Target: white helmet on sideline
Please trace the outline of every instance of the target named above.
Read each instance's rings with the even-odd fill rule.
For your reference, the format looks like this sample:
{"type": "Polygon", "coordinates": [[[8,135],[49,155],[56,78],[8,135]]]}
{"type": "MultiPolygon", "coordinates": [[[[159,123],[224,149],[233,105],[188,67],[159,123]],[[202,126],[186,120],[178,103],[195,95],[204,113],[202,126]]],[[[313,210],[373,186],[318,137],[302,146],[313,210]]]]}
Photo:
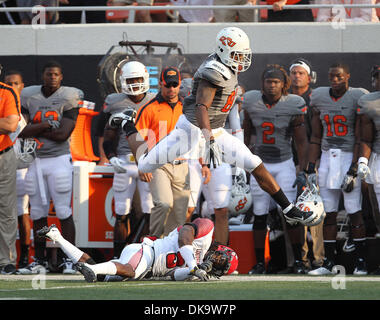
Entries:
{"type": "Polygon", "coordinates": [[[15,143],[14,145],[14,149],[18,163],[18,167],[16,168],[20,169],[27,168],[35,158],[35,152],[37,147],[37,143],[35,139],[30,138],[24,139],[18,138],[15,143]]]}
{"type": "Polygon", "coordinates": [[[138,95],[144,93],[148,91],[150,87],[149,78],[149,74],[145,66],[141,62],[135,61],[130,61],[125,63],[121,70],[120,80],[122,92],[128,95],[138,95]],[[132,79],[134,78],[143,78],[142,82],[131,83],[129,84],[127,83],[127,79],[132,79]]]}
{"type": "Polygon", "coordinates": [[[228,208],[229,210],[229,218],[234,217],[246,213],[252,204],[252,197],[250,187],[247,182],[244,170],[237,170],[233,182],[231,192],[231,196],[228,208]]]}
{"type": "Polygon", "coordinates": [[[309,226],[314,226],[320,224],[324,219],[326,215],[323,204],[322,199],[319,194],[319,191],[316,185],[312,185],[304,188],[304,190],[298,198],[297,197],[296,207],[302,211],[311,211],[315,214],[315,218],[311,221],[304,225],[309,226]]]}
{"type": "Polygon", "coordinates": [[[226,27],[219,32],[216,38],[216,47],[215,51],[221,60],[223,64],[227,65],[232,69],[237,72],[244,72],[250,67],[252,58],[252,52],[250,46],[250,41],[247,35],[244,31],[239,28],[235,27],[226,27]]]}

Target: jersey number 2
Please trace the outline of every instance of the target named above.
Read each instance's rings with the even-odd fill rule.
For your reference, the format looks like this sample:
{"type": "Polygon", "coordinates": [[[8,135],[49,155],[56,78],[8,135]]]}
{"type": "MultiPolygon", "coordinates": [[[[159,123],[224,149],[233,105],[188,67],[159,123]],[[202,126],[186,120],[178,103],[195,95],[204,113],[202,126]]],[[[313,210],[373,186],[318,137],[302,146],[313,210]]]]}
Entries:
{"type": "Polygon", "coordinates": [[[274,127],[273,123],[269,122],[263,122],[261,126],[264,129],[262,133],[263,143],[268,144],[275,144],[275,139],[274,137],[270,137],[270,135],[274,134],[274,127]]]}

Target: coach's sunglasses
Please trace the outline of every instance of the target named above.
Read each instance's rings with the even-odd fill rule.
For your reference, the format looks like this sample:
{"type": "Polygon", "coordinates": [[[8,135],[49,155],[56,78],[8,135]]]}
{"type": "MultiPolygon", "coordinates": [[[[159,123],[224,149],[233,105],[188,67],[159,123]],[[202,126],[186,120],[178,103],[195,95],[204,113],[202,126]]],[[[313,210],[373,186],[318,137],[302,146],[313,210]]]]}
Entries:
{"type": "Polygon", "coordinates": [[[178,87],[179,83],[177,82],[170,82],[170,83],[163,85],[167,88],[171,88],[171,87],[175,88],[178,87]]]}

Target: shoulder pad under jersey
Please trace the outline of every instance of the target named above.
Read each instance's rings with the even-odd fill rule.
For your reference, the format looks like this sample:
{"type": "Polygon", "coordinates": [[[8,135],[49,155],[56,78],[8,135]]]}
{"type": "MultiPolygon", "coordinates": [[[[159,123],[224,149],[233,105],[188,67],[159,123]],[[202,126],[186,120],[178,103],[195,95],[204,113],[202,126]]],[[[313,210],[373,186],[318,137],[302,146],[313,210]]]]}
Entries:
{"type": "Polygon", "coordinates": [[[215,60],[211,60],[207,62],[206,63],[204,66],[205,68],[214,70],[220,73],[221,74],[228,80],[231,78],[231,70],[223,64],[222,63],[215,60]]]}

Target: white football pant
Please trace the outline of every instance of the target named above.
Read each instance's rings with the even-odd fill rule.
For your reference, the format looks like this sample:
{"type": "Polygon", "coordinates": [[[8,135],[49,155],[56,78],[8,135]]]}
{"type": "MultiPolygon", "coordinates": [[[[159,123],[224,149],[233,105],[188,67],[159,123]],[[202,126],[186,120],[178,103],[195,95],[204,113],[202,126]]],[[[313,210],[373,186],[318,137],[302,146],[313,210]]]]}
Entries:
{"type": "MultiPolygon", "coordinates": [[[[201,129],[191,123],[186,119],[185,115],[181,115],[177,121],[176,128],[158,143],[146,154],[140,157],[138,161],[138,167],[141,172],[150,172],[162,166],[167,162],[171,162],[180,157],[183,157],[190,152],[198,149],[201,144],[204,151],[205,141],[201,129]]],[[[262,163],[261,159],[257,156],[252,154],[246,145],[236,137],[230,134],[223,128],[212,129],[213,135],[222,152],[222,161],[227,163],[232,164],[244,169],[251,173],[256,167],[262,163]]],[[[205,156],[201,153],[197,158],[205,156]]]]}
{"type": "Polygon", "coordinates": [[[119,158],[123,160],[127,163],[123,167],[128,171],[125,173],[114,173],[113,184],[113,188],[115,203],[115,213],[119,215],[126,215],[130,213],[132,205],[133,197],[137,187],[139,191],[141,206],[143,213],[150,213],[153,206],[152,196],[150,190],[149,183],[141,181],[139,178],[137,165],[132,157],[131,159],[131,155],[119,156],[119,158]]]}
{"type": "Polygon", "coordinates": [[[32,162],[28,169],[25,180],[25,192],[29,195],[30,207],[30,216],[32,220],[38,220],[48,216],[50,204],[50,199],[52,199],[57,217],[61,220],[67,219],[72,213],[71,203],[73,170],[70,153],[62,156],[47,158],[37,158],[32,162]],[[37,159],[39,159],[39,163],[42,177],[38,174],[37,159]],[[43,205],[43,199],[47,202],[43,205]],[[41,184],[44,190],[41,189],[41,184]]]}
{"type": "Polygon", "coordinates": [[[22,168],[24,169],[19,169],[17,170],[16,179],[17,201],[17,212],[18,216],[29,213],[29,197],[26,192],[25,187],[25,180],[26,174],[28,170],[27,168],[22,168]]]}
{"type": "MultiPolygon", "coordinates": [[[[293,184],[296,178],[296,170],[293,159],[291,159],[278,163],[264,163],[265,167],[270,172],[277,182],[283,191],[286,196],[291,202],[296,200],[297,190],[295,186],[293,189],[293,184]]],[[[271,204],[272,198],[268,193],[261,189],[253,175],[251,175],[250,182],[250,186],[252,197],[253,205],[253,211],[255,215],[261,215],[268,214],[270,209],[272,208],[271,204]]]]}

